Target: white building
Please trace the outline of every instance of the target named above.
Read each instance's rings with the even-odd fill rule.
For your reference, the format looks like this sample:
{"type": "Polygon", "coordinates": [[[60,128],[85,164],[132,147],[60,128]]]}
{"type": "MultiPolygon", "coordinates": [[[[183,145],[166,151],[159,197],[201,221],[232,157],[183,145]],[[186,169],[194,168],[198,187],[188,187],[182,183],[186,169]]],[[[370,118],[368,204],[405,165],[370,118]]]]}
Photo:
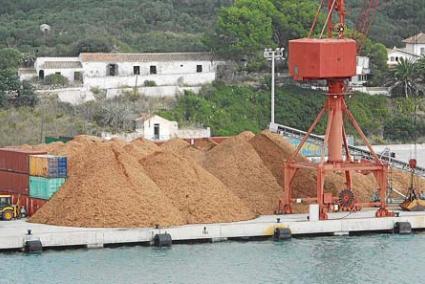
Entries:
{"type": "Polygon", "coordinates": [[[407,45],[403,48],[398,48],[394,47],[393,49],[388,49],[388,58],[387,65],[392,66],[397,65],[401,58],[406,60],[415,61],[421,57],[421,56],[425,56],[425,33],[420,33],[402,41],[407,45]]]}
{"type": "Polygon", "coordinates": [[[136,122],[136,132],[141,134],[145,139],[157,141],[163,141],[168,140],[174,138],[191,139],[198,138],[204,138],[211,137],[211,133],[210,128],[187,128],[179,129],[177,122],[168,120],[157,115],[151,116],[143,116],[135,120],[136,122]]]}
{"type": "MultiPolygon", "coordinates": [[[[40,57],[36,59],[33,70],[20,68],[20,80],[30,80],[35,76],[42,79],[51,74],[60,74],[68,79],[73,86],[79,85],[77,92],[87,100],[94,98],[91,92],[94,88],[106,90],[108,96],[118,95],[123,90],[137,88],[146,95],[159,96],[174,96],[178,91],[189,90],[196,91],[203,85],[215,81],[217,65],[223,62],[215,60],[211,53],[201,52],[190,52],[186,53],[82,53],[77,57],[40,57]]],[[[67,98],[63,98],[63,94],[71,94],[77,90],[59,90],[58,96],[67,102],[67,98]]]]}
{"type": "Polygon", "coordinates": [[[356,67],[356,76],[352,77],[350,85],[354,86],[362,86],[366,83],[371,72],[370,67],[370,61],[369,57],[363,56],[357,56],[356,59],[357,62],[356,67]]]}
{"type": "Polygon", "coordinates": [[[215,81],[216,62],[213,59],[211,53],[146,53],[134,54],[100,53],[81,53],[80,58],[84,72],[84,85],[91,87],[97,87],[105,89],[113,88],[143,86],[146,81],[151,82],[158,86],[197,86],[215,81]]]}
{"type": "Polygon", "coordinates": [[[78,57],[40,57],[36,59],[34,64],[34,68],[39,79],[43,80],[46,76],[54,74],[59,74],[67,78],[69,82],[78,81],[82,82],[82,74],[83,72],[82,65],[78,57]]]}

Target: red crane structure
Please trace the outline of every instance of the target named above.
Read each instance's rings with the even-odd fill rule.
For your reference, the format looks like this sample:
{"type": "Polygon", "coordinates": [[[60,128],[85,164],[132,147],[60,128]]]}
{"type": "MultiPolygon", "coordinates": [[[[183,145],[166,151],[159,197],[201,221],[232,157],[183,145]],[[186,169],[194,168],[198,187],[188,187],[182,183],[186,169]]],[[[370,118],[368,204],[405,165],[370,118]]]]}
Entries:
{"type": "Polygon", "coordinates": [[[363,3],[362,9],[356,24],[356,30],[358,33],[358,37],[357,42],[358,44],[357,51],[359,54],[364,45],[368,35],[370,27],[374,19],[378,8],[380,4],[380,0],[364,0],[363,3]]]}
{"type": "Polygon", "coordinates": [[[305,200],[316,201],[319,206],[319,218],[323,220],[328,218],[327,214],[338,202],[339,210],[348,211],[358,210],[363,206],[377,206],[376,217],[392,216],[394,214],[388,210],[386,204],[388,165],[382,162],[375,153],[355,118],[347,106],[345,99],[348,80],[356,74],[356,64],[357,46],[355,40],[344,38],[345,22],[345,6],[344,0],[328,0],[328,11],[325,23],[321,32],[320,38],[312,38],[311,35],[317,22],[318,16],[325,0],[322,0],[308,38],[297,39],[289,41],[289,53],[288,62],[290,75],[296,80],[326,80],[328,88],[327,98],[324,105],[291,157],[284,163],[283,172],[283,195],[279,201],[279,212],[286,214],[293,213],[292,204],[294,200],[292,194],[292,182],[298,170],[303,169],[313,169],[316,173],[316,198],[305,198],[305,200]],[[379,187],[380,202],[361,204],[356,202],[352,189],[352,172],[367,173],[373,172],[379,187]],[[328,118],[320,162],[299,161],[295,159],[312,132],[326,113],[328,118]],[[354,160],[349,151],[344,121],[344,117],[350,122],[372,154],[373,160],[354,160]],[[346,187],[340,190],[339,198],[324,192],[325,175],[330,172],[338,172],[345,173],[346,187]],[[334,24],[333,20],[336,13],[338,19],[334,24]],[[324,31],[327,30],[327,38],[323,38],[324,31]],[[327,151],[327,160],[324,156],[327,151]]]}

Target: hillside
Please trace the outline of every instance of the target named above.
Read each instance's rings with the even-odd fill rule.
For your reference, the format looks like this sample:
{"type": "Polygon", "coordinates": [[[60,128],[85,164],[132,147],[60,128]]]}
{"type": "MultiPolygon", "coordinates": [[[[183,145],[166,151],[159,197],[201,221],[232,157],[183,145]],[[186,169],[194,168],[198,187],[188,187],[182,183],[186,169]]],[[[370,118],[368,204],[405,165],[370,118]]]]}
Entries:
{"type": "MultiPolygon", "coordinates": [[[[204,34],[211,30],[217,17],[218,10],[222,7],[230,5],[233,1],[229,0],[91,0],[71,1],[67,0],[17,0],[13,1],[2,1],[0,8],[0,48],[7,47],[17,48],[21,51],[33,56],[40,55],[74,55],[83,50],[101,50],[110,51],[119,50],[124,52],[135,51],[169,51],[208,50],[202,40],[204,34]],[[50,32],[42,33],[39,29],[41,24],[48,24],[51,28],[50,32]]],[[[416,33],[425,26],[425,0],[391,0],[382,5],[370,33],[371,38],[384,43],[389,47],[400,44],[401,39],[416,33]]],[[[348,18],[352,25],[356,20],[363,0],[347,1],[348,18]]]]}
{"type": "Polygon", "coordinates": [[[14,1],[2,1],[0,8],[0,47],[17,47],[22,51],[39,55],[74,55],[82,48],[102,48],[106,50],[135,51],[184,51],[206,49],[201,42],[201,36],[213,23],[218,8],[228,4],[229,0],[163,0],[159,1],[143,0],[81,0],[77,1],[63,0],[18,0],[14,1]],[[43,34],[40,29],[41,24],[48,24],[51,28],[50,32],[43,34]]]}

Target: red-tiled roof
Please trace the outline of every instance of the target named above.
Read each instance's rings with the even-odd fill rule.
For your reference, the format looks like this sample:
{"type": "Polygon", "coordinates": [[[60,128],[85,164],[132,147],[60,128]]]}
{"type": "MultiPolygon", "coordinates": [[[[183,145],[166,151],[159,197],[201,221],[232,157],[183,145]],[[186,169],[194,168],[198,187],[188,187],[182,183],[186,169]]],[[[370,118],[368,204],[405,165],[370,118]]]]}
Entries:
{"type": "Polygon", "coordinates": [[[209,61],[213,60],[213,54],[206,52],[188,52],[184,53],[81,53],[80,56],[82,62],[149,62],[172,61],[209,61]]]}

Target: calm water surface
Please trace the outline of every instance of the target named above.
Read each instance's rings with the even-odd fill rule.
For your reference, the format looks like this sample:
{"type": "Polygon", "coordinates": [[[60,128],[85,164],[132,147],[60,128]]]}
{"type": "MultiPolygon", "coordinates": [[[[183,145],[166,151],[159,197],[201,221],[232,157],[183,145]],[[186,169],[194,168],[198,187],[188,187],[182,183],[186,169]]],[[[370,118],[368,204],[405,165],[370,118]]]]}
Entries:
{"type": "Polygon", "coordinates": [[[271,241],[253,242],[227,242],[211,244],[175,245],[169,249],[159,249],[148,247],[127,247],[86,250],[45,251],[40,255],[27,255],[20,253],[0,254],[0,283],[176,283],[399,283],[425,283],[425,233],[404,236],[396,235],[376,235],[353,237],[327,237],[298,239],[277,243],[271,241]]]}

